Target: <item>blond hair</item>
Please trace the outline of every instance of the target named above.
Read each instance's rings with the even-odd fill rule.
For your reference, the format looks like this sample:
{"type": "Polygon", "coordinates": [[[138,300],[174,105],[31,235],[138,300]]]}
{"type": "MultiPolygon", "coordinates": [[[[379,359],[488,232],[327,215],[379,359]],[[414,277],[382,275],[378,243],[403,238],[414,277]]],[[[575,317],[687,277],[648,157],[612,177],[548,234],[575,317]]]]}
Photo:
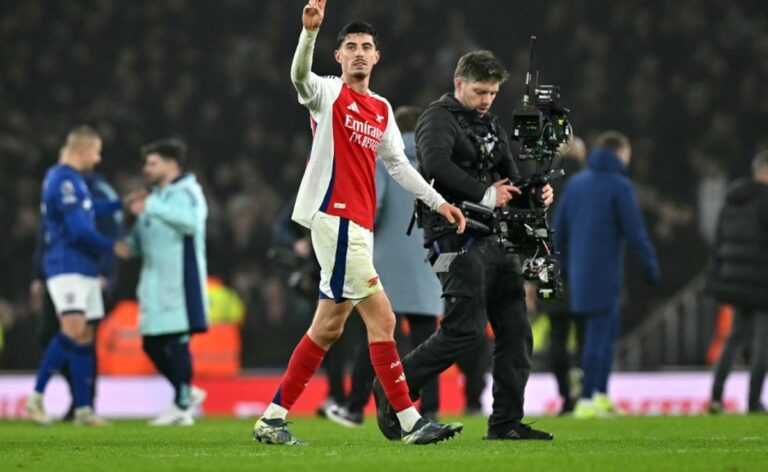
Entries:
{"type": "Polygon", "coordinates": [[[97,131],[89,126],[85,125],[80,125],[69,132],[66,139],[65,147],[69,149],[73,149],[91,144],[95,141],[101,141],[101,136],[97,131]]]}

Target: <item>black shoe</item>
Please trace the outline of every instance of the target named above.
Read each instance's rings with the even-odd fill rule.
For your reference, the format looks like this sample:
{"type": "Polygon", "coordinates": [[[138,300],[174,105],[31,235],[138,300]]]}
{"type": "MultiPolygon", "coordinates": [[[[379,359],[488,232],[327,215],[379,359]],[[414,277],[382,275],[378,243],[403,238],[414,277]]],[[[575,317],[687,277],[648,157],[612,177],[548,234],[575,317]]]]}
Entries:
{"type": "Polygon", "coordinates": [[[708,408],[708,413],[712,415],[716,415],[721,414],[724,412],[724,408],[722,402],[720,401],[715,400],[711,400],[709,403],[708,408]]]}
{"type": "Polygon", "coordinates": [[[350,412],[346,407],[332,406],[324,410],[328,419],[338,424],[348,427],[360,427],[363,423],[363,416],[362,412],[350,412]]]}
{"type": "Polygon", "coordinates": [[[372,389],[374,396],[377,413],[377,423],[380,430],[385,437],[390,440],[396,440],[401,439],[401,431],[399,421],[394,410],[391,406],[381,385],[376,378],[372,385],[372,389]]]}
{"type": "Polygon", "coordinates": [[[483,439],[488,440],[553,440],[554,436],[550,433],[533,429],[529,425],[520,423],[511,427],[509,430],[504,433],[497,433],[490,430],[483,439]]]}
{"type": "Polygon", "coordinates": [[[415,424],[411,432],[402,431],[401,434],[403,443],[408,444],[415,444],[419,445],[432,444],[452,438],[463,429],[463,425],[460,423],[447,424],[445,425],[429,421],[422,417],[415,424]]]}
{"type": "Polygon", "coordinates": [[[766,409],[765,406],[760,403],[757,403],[759,404],[749,406],[748,411],[748,413],[761,414],[762,414],[766,413],[766,409]]]}

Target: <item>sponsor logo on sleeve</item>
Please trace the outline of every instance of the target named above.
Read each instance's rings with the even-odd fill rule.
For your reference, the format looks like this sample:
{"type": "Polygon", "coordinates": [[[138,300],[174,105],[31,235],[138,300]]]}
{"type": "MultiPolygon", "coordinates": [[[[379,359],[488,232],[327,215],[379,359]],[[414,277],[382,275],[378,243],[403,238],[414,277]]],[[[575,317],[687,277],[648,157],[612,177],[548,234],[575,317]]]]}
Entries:
{"type": "Polygon", "coordinates": [[[64,180],[60,186],[60,190],[62,197],[62,202],[65,204],[72,204],[77,202],[77,197],[75,193],[75,188],[73,184],[70,180],[64,180]]]}

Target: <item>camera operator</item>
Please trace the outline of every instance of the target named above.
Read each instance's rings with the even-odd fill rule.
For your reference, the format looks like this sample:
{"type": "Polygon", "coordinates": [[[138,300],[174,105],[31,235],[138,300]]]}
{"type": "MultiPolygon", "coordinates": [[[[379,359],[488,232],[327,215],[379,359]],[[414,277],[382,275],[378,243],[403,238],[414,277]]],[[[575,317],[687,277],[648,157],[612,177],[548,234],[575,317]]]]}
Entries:
{"type": "MultiPolygon", "coordinates": [[[[454,258],[446,270],[439,273],[445,304],[445,316],[438,331],[403,359],[404,370],[412,392],[417,393],[427,383],[450,366],[484,334],[486,322],[490,320],[495,336],[493,355],[493,411],[490,417],[486,439],[553,439],[551,434],[533,429],[522,423],[524,390],[530,373],[532,345],[532,334],[526,311],[521,266],[518,256],[508,253],[500,246],[498,238],[473,234],[468,225],[466,233],[459,236],[431,213],[425,213],[421,218],[432,262],[437,265],[450,254],[454,258]]],[[[547,185],[528,196],[512,184],[521,178],[513,158],[509,136],[489,110],[508,74],[496,57],[490,51],[477,51],[461,56],[454,74],[454,92],[445,95],[430,105],[419,120],[416,129],[417,154],[425,180],[433,180],[435,189],[452,202],[468,201],[490,208],[504,207],[511,202],[536,198],[540,205],[549,205],[553,199],[552,188],[547,185]]],[[[375,386],[378,424],[384,435],[391,439],[396,438],[396,419],[380,388],[375,386]]]]}

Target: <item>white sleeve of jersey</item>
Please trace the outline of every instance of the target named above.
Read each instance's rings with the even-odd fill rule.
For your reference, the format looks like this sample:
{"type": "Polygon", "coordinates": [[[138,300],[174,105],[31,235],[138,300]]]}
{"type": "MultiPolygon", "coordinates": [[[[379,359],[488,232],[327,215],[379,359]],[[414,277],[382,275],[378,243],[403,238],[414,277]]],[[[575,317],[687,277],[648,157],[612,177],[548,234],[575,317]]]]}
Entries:
{"type": "Polygon", "coordinates": [[[330,106],[338,93],[332,79],[322,78],[314,74],[311,70],[314,47],[317,31],[313,32],[302,30],[291,68],[291,79],[298,93],[299,102],[308,108],[312,113],[316,113],[330,106]]]}
{"type": "Polygon", "coordinates": [[[428,184],[415,168],[410,164],[404,150],[405,146],[399,129],[395,121],[391,106],[387,102],[389,118],[379,149],[379,156],[390,175],[407,191],[423,202],[433,210],[437,210],[440,205],[447,201],[428,184]]]}

